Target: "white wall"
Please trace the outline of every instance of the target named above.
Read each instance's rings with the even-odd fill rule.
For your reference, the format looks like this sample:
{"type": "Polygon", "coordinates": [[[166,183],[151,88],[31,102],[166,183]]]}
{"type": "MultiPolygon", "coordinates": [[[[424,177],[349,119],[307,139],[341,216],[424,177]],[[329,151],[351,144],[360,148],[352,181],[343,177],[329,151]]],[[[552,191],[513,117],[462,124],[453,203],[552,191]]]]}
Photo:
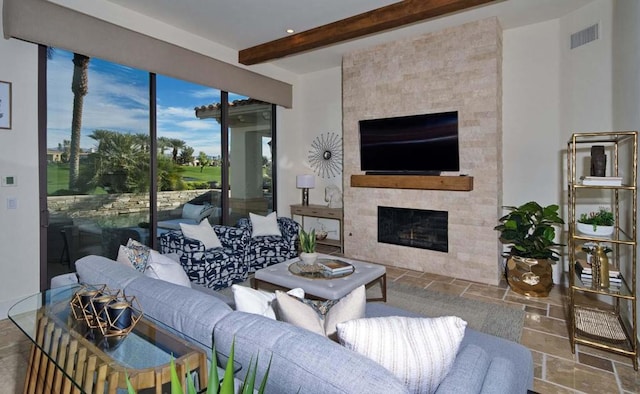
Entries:
{"type": "Polygon", "coordinates": [[[560,131],[560,43],[558,39],[560,28],[558,19],[502,32],[503,34],[503,203],[510,206],[519,205],[533,200],[543,205],[559,203],[558,197],[561,173],[559,151],[563,147],[558,144],[560,131]]]}
{"type": "MultiPolygon", "coordinates": [[[[613,13],[613,24],[614,28],[612,33],[613,41],[613,127],[617,130],[640,130],[640,74],[637,69],[640,62],[640,3],[636,0],[616,0],[613,13]]],[[[640,283],[640,271],[637,271],[636,283],[640,283]]],[[[636,304],[637,316],[640,316],[640,304],[636,304]]],[[[636,222],[640,224],[640,210],[636,222]]],[[[636,254],[640,257],[640,246],[636,254]]]]}
{"type": "MultiPolygon", "coordinates": [[[[20,41],[0,39],[0,80],[12,83],[12,130],[0,130],[0,177],[15,176],[17,180],[17,187],[0,187],[0,223],[1,227],[0,248],[0,319],[5,317],[9,307],[18,300],[39,291],[39,231],[37,136],[37,46],[20,41]],[[17,198],[17,210],[7,210],[7,198],[17,198]]],[[[0,0],[0,6],[4,3],[0,0]]]]}
{"type": "MultiPolygon", "coordinates": [[[[503,204],[508,205],[519,205],[533,199],[542,205],[555,204],[560,205],[562,216],[567,220],[566,163],[566,144],[574,132],[602,131],[613,130],[612,79],[612,25],[613,1],[599,0],[559,19],[507,30],[503,34],[503,204]],[[600,23],[599,39],[570,51],[570,35],[596,23],[600,23]]],[[[566,234],[558,234],[557,241],[566,240],[566,234]]],[[[562,265],[565,272],[568,268],[566,262],[562,265]]]]}
{"type": "MultiPolygon", "coordinates": [[[[334,68],[300,76],[298,83],[294,84],[294,116],[288,116],[280,122],[281,111],[278,114],[278,210],[282,216],[290,216],[290,204],[301,204],[301,190],[295,187],[295,177],[299,174],[314,174],[313,170],[308,163],[308,156],[313,140],[321,134],[332,132],[342,136],[342,102],[341,98],[342,84],[341,67],[334,68]],[[286,123],[282,128],[282,123],[286,123]]],[[[315,174],[315,187],[309,191],[309,199],[311,204],[327,204],[324,200],[324,190],[327,185],[334,184],[342,188],[342,175],[327,179],[315,174]]],[[[322,221],[328,231],[337,230],[337,223],[333,221],[322,221]]],[[[330,238],[336,238],[337,233],[329,233],[330,238]]]]}

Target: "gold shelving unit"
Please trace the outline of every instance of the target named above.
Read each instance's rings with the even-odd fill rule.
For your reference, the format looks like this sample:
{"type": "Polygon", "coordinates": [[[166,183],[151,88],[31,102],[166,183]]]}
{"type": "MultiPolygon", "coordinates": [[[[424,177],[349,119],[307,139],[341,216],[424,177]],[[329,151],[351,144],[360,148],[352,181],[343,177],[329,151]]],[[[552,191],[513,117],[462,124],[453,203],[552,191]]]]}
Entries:
{"type": "Polygon", "coordinates": [[[636,281],[637,246],[637,227],[638,131],[620,132],[574,133],[568,143],[567,177],[568,181],[568,220],[569,282],[570,339],[573,353],[577,344],[589,346],[632,358],[634,369],[638,370],[637,286],[636,281]],[[581,251],[585,243],[604,245],[611,249],[610,266],[620,271],[621,283],[612,283],[605,288],[594,282],[583,282],[575,264],[580,261],[584,266],[587,255],[581,251]],[[577,220],[576,207],[592,206],[607,200],[615,217],[614,233],[609,237],[597,237],[578,233],[576,226],[577,220]],[[589,175],[588,154],[592,145],[604,145],[610,163],[608,176],[622,178],[622,185],[583,185],[580,177],[589,175]]]}

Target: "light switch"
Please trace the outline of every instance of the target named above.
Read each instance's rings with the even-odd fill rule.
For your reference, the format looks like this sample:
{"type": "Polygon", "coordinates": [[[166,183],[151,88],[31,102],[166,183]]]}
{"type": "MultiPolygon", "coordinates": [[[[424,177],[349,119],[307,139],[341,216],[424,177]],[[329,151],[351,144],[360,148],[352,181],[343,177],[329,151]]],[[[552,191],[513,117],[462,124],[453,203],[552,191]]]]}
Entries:
{"type": "Polygon", "coordinates": [[[2,186],[16,186],[17,184],[17,178],[14,176],[3,176],[2,179],[2,186]]]}
{"type": "Polygon", "coordinates": [[[18,201],[17,203],[17,198],[13,197],[9,197],[8,199],[7,197],[7,209],[17,209],[18,201]]]}

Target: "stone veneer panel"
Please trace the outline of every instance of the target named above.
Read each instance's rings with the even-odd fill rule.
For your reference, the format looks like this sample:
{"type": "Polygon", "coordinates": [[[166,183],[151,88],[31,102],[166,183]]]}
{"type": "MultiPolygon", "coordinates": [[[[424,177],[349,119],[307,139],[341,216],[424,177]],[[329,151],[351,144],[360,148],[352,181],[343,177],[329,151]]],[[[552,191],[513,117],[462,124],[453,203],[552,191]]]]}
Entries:
{"type": "Polygon", "coordinates": [[[500,247],[494,227],[501,211],[502,180],[501,155],[502,133],[501,125],[502,31],[497,18],[490,18],[414,38],[388,43],[348,54],[343,60],[343,134],[344,156],[344,220],[345,254],[351,257],[419,271],[444,275],[496,285],[500,277],[500,247]],[[351,174],[362,174],[360,167],[358,125],[359,120],[449,111],[459,111],[460,155],[460,173],[474,176],[474,190],[470,192],[360,188],[350,188],[351,174]],[[377,243],[377,209],[378,205],[449,211],[449,253],[377,243]]]}

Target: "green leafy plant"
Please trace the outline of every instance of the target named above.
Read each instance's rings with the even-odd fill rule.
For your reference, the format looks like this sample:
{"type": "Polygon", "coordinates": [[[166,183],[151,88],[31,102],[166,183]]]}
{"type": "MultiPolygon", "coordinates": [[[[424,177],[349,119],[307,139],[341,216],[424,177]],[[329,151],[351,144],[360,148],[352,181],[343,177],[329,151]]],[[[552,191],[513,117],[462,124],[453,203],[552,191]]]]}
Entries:
{"type": "Polygon", "coordinates": [[[309,232],[305,232],[305,230],[301,229],[299,234],[301,251],[305,253],[314,253],[316,249],[316,238],[315,229],[313,229],[309,232]]]}
{"type": "Polygon", "coordinates": [[[518,207],[510,206],[503,207],[511,212],[500,218],[501,224],[493,228],[500,232],[500,239],[502,243],[511,245],[509,251],[505,253],[505,257],[510,256],[519,256],[525,258],[559,260],[559,254],[556,247],[564,245],[555,242],[555,226],[565,223],[558,214],[559,205],[551,205],[543,207],[532,201],[518,207]]]}
{"type": "Polygon", "coordinates": [[[589,214],[584,213],[580,215],[578,222],[580,223],[593,225],[593,230],[596,231],[596,226],[613,226],[615,221],[614,222],[614,217],[612,212],[602,206],[598,211],[594,212],[590,212],[589,214]]]}
{"type": "MultiPolygon", "coordinates": [[[[208,385],[206,394],[235,394],[234,371],[235,338],[232,343],[229,357],[226,364],[224,376],[221,385],[219,378],[216,357],[215,344],[212,349],[208,385]]],[[[183,388],[172,356],[170,363],[171,387],[171,394],[196,394],[200,392],[196,389],[191,373],[187,373],[186,378],[186,389],[183,388]]],[[[258,357],[256,356],[255,362],[251,359],[243,382],[240,391],[243,394],[253,394],[254,390],[257,371],[258,357]]],[[[271,365],[271,359],[257,392],[259,394],[263,394],[266,388],[267,381],[271,365]]],[[[125,370],[125,372],[128,394],[136,394],[136,393],[125,370]]],[[[186,370],[189,371],[188,364],[186,370]]]]}

